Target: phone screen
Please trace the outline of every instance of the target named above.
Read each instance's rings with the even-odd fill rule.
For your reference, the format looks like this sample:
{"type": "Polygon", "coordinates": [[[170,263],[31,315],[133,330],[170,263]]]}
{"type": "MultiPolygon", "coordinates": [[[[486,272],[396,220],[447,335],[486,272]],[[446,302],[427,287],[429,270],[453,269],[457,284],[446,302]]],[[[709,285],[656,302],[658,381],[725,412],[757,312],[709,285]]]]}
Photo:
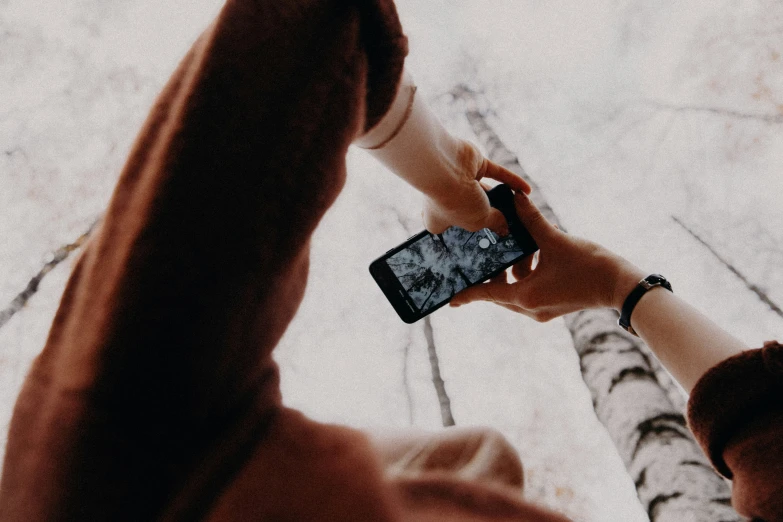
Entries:
{"type": "Polygon", "coordinates": [[[501,237],[486,228],[476,232],[471,232],[458,227],[452,227],[437,235],[428,233],[418,236],[418,239],[385,259],[387,264],[407,295],[406,301],[422,314],[448,300],[458,292],[472,285],[483,281],[533,252],[526,252],[512,235],[501,237]]]}

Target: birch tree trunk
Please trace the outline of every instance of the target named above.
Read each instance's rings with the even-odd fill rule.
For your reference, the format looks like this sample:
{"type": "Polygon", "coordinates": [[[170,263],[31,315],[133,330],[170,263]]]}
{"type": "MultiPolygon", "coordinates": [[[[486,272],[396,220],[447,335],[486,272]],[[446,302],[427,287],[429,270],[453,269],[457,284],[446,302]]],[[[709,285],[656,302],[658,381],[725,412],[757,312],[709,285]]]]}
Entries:
{"type": "MultiPolygon", "coordinates": [[[[591,394],[596,415],[607,430],[634,481],[640,501],[653,522],[710,522],[743,520],[730,506],[730,489],[726,481],[716,474],[688,429],[684,415],[684,395],[640,339],[627,333],[617,325],[617,313],[608,310],[588,310],[566,316],[565,321],[579,356],[582,376],[591,394]]],[[[473,131],[488,153],[488,158],[522,176],[533,188],[531,198],[549,220],[565,230],[551,207],[522,167],[514,154],[507,149],[490,126],[480,108],[484,102],[478,94],[464,86],[457,86],[451,93],[455,102],[460,102],[473,131]]]]}

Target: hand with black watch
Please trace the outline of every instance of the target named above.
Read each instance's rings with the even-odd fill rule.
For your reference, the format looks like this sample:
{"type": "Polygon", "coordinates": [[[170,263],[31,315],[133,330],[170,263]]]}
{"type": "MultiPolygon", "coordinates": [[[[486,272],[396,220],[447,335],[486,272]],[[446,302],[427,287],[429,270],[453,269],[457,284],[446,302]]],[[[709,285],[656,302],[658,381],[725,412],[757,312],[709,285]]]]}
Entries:
{"type": "Polygon", "coordinates": [[[745,346],[672,293],[672,286],[662,275],[645,272],[624,258],[593,242],[562,232],[547,221],[527,196],[517,192],[515,199],[517,213],[540,247],[539,260],[535,268],[531,257],[512,268],[513,281],[504,273],[484,284],[471,287],[457,294],[451,301],[451,306],[460,306],[473,301],[489,301],[542,322],[570,313],[591,308],[613,308],[620,313],[619,326],[641,337],[686,390],[690,390],[700,376],[715,364],[743,350],[745,346]]]}

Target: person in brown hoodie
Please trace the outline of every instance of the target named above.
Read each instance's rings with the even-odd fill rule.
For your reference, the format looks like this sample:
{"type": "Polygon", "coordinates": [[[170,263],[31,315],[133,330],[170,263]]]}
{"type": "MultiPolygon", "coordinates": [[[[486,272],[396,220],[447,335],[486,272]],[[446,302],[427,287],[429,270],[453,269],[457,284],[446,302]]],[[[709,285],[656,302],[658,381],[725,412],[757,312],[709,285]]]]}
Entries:
{"type": "MultiPolygon", "coordinates": [[[[346,149],[355,139],[427,196],[426,225],[434,230],[448,223],[503,228],[483,197],[478,180],[482,174],[515,184],[519,214],[535,235],[542,250],[540,266],[515,268],[519,283],[497,280],[456,300],[494,299],[509,308],[542,320],[581,306],[615,306],[636,283],[639,270],[605,250],[549,228],[525,196],[527,185],[479,156],[475,148],[453,139],[416,107],[414,88],[399,88],[407,45],[391,0],[228,0],[218,17],[192,47],[157,100],[126,163],[104,219],[73,270],[45,346],[26,379],[12,418],[0,490],[0,520],[249,520],[300,521],[493,520],[562,521],[564,517],[523,501],[521,465],[511,446],[490,431],[449,431],[431,438],[405,437],[374,443],[357,430],[316,423],[281,404],[278,370],[270,355],[301,301],[307,276],[309,237],[344,183],[346,149]],[[394,150],[443,168],[430,179],[394,150]],[[602,267],[601,278],[580,281],[576,259],[602,267]],[[572,289],[558,287],[552,276],[568,275],[572,289]]],[[[633,326],[669,364],[693,344],[695,356],[675,374],[688,387],[697,380],[690,401],[690,423],[718,470],[734,479],[734,504],[742,513],[769,521],[783,519],[783,415],[780,402],[783,347],[773,344],[747,351],[666,291],[648,291],[632,316],[633,326]]]]}

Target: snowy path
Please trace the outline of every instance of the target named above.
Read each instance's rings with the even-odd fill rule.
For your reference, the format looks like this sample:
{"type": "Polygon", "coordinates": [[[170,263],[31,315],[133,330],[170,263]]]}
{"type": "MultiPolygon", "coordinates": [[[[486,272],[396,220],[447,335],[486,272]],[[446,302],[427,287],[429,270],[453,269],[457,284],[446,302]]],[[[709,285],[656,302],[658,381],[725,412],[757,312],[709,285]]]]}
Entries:
{"type": "MultiPolygon", "coordinates": [[[[461,2],[400,0],[397,5],[412,46],[408,66],[447,126],[464,137],[474,139],[466,122],[449,103],[447,92],[461,82],[484,90],[490,122],[539,185],[569,231],[601,242],[649,270],[668,275],[677,292],[751,346],[783,335],[783,320],[673,218],[692,229],[780,307],[783,302],[783,210],[783,6],[774,0],[731,2],[727,0],[653,4],[639,0],[540,3],[506,0],[461,2]]],[[[439,428],[442,410],[432,381],[429,352],[435,349],[456,425],[494,425],[516,445],[525,464],[526,496],[560,510],[578,521],[646,521],[633,487],[603,428],[596,422],[563,321],[538,324],[486,305],[440,310],[429,321],[409,326],[398,320],[368,276],[368,262],[420,229],[418,200],[411,190],[359,150],[350,152],[348,184],[314,236],[310,282],[302,308],[277,351],[286,402],[320,420],[376,429],[439,428]]],[[[155,95],[186,48],[219,7],[217,0],[154,2],[150,0],[62,2],[51,0],[0,0],[0,310],[4,309],[48,260],[47,255],[79,237],[103,210],[133,137],[155,95]]],[[[0,328],[0,428],[4,431],[26,370],[43,343],[74,255],[50,272],[25,307],[0,328]]]]}

